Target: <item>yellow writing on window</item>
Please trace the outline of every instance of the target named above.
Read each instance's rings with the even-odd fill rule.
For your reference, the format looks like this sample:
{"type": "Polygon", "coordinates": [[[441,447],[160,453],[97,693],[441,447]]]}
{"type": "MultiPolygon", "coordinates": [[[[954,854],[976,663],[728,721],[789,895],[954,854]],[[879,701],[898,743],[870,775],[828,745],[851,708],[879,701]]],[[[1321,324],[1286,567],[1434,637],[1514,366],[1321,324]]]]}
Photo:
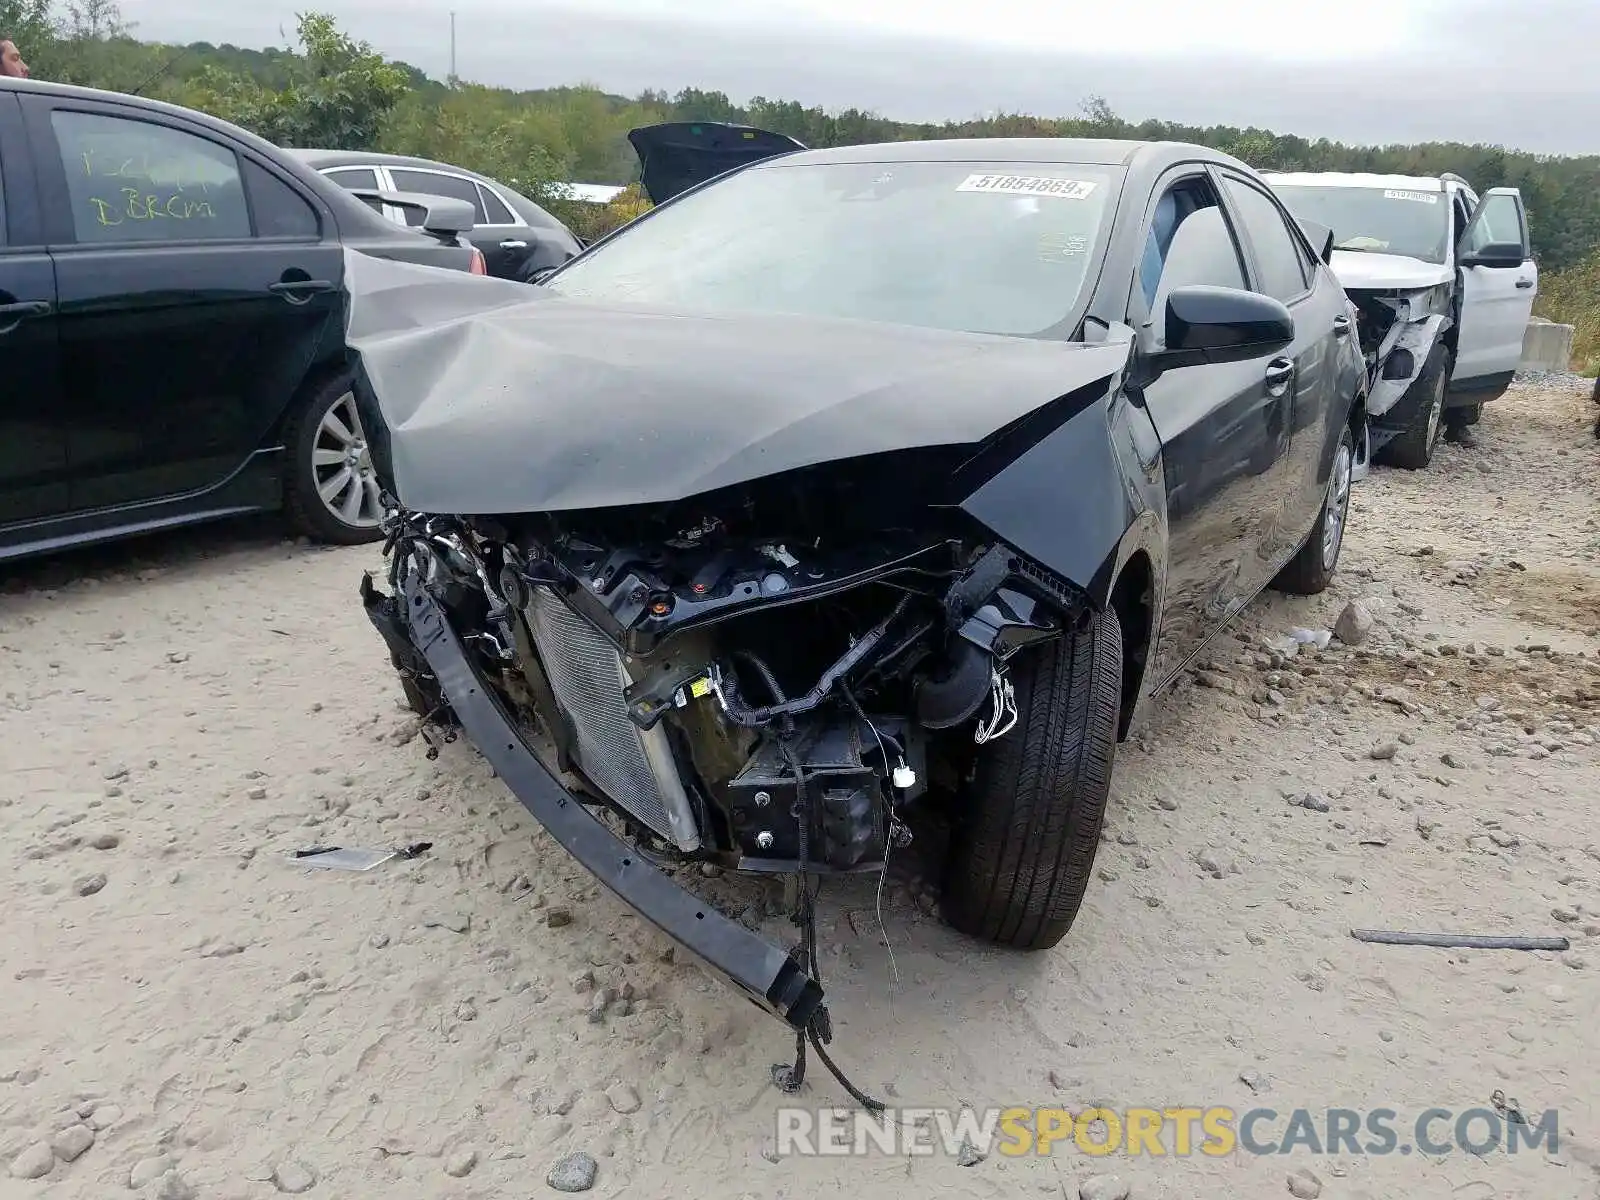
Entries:
{"type": "Polygon", "coordinates": [[[198,171],[193,164],[170,160],[163,160],[148,153],[108,152],[87,146],[80,155],[84,175],[91,179],[125,180],[161,190],[182,193],[197,190],[202,194],[208,193],[209,185],[204,176],[203,163],[198,171]]]}
{"type": "Polygon", "coordinates": [[[127,222],[212,220],[217,216],[209,201],[198,200],[175,193],[148,193],[132,187],[121,188],[120,200],[113,202],[97,195],[88,198],[98,224],[107,227],[120,225],[127,222]]]}

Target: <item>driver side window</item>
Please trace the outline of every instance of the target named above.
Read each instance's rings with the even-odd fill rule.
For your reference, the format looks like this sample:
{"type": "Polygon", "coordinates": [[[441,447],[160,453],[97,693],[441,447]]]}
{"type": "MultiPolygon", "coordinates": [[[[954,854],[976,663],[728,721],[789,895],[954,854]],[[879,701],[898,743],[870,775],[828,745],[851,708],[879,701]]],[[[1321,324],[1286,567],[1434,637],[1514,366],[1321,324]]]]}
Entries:
{"type": "Polygon", "coordinates": [[[1174,288],[1197,284],[1244,289],[1247,285],[1242,261],[1234,236],[1207,177],[1197,176],[1177,181],[1161,195],[1152,216],[1139,272],[1139,289],[1146,313],[1144,325],[1150,332],[1157,349],[1165,347],[1165,300],[1174,288]]]}

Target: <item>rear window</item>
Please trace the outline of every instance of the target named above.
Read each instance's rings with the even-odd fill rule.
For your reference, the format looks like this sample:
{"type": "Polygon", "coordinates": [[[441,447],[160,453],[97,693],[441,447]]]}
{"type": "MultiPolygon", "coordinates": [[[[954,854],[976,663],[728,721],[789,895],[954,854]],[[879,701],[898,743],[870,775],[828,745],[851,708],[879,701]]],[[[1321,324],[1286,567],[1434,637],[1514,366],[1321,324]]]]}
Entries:
{"type": "Polygon", "coordinates": [[[883,164],[773,164],[750,168],[661,207],[551,278],[545,286],[573,297],[705,311],[787,312],[1018,336],[1066,336],[1101,244],[1120,177],[1106,167],[1050,163],[898,162],[883,164]]]}

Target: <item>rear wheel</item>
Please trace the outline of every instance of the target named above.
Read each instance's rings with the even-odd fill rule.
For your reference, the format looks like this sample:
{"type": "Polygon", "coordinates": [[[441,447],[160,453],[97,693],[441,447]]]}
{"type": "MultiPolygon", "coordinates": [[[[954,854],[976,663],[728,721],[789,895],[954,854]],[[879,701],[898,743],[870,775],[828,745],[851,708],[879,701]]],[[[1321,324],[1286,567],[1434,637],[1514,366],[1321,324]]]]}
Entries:
{"type": "Polygon", "coordinates": [[[1273,588],[1290,594],[1315,595],[1325,591],[1336,572],[1347,522],[1354,463],[1354,441],[1348,425],[1343,431],[1333,462],[1324,504],[1306,542],[1273,581],[1273,588]]]}
{"type": "Polygon", "coordinates": [[[342,545],[369,543],[381,538],[382,509],[367,438],[357,407],[350,378],[342,375],[314,390],[286,427],[285,442],[288,455],[284,484],[285,506],[290,522],[301,532],[317,540],[342,545]]]}
{"type": "Polygon", "coordinates": [[[1407,422],[1405,431],[1387,443],[1375,457],[1380,463],[1408,469],[1424,469],[1429,466],[1444,427],[1444,400],[1450,373],[1451,354],[1443,344],[1435,343],[1420,374],[1397,405],[1401,418],[1407,422]]]}
{"type": "Polygon", "coordinates": [[[1018,656],[1010,670],[1018,717],[1013,730],[979,750],[975,773],[964,793],[945,869],[942,905],[946,920],[959,931],[996,943],[1027,950],[1052,948],[1065,936],[1074,921],[1089,882],[1109,794],[1121,697],[1122,637],[1116,614],[1110,610],[1097,615],[1087,630],[1018,656]]]}

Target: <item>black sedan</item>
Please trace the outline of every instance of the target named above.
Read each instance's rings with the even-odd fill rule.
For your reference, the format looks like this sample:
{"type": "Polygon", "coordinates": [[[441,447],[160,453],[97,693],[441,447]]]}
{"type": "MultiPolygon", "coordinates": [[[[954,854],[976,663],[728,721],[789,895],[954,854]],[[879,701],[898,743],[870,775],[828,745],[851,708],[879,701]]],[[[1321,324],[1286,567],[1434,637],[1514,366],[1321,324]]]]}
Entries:
{"type": "Polygon", "coordinates": [[[417,213],[423,230],[402,229],[258,136],[204,114],[132,96],[12,79],[0,83],[0,559],[283,505],[305,533],[338,543],[375,538],[379,516],[364,432],[353,402],[343,340],[343,283],[347,250],[467,273],[484,271],[481,254],[460,240],[474,222],[471,209],[449,198],[391,194],[383,200],[417,213]]]}
{"type": "Polygon", "coordinates": [[[1087,140],[982,140],[889,144],[780,154],[688,189],[578,257],[525,297],[491,279],[453,295],[397,263],[352,273],[352,346],[380,479],[394,501],[389,596],[365,580],[362,596],[418,710],[461,727],[530,810],[603,882],[809,1037],[826,1037],[814,954],[791,955],[683,892],[657,865],[699,859],[736,871],[799,876],[797,916],[806,944],[811,882],[824,875],[880,871],[910,835],[909,810],[940,807],[953,827],[943,878],[943,912],[956,929],[1009,947],[1051,948],[1067,934],[1090,883],[1117,746],[1146,698],[1174,679],[1265,586],[1312,594],[1327,588],[1340,555],[1365,392],[1344,293],[1314,242],[1245,163],[1200,146],[1087,140]]]}
{"type": "MultiPolygon", "coordinates": [[[[380,190],[445,195],[473,205],[476,226],[467,236],[485,257],[489,275],[526,282],[576,256],[582,248],[578,239],[563,223],[532,200],[499,181],[461,167],[422,158],[355,151],[294,149],[291,153],[335,183],[352,190],[380,190]]],[[[415,226],[416,215],[391,207],[385,212],[391,220],[415,226]]]]}

